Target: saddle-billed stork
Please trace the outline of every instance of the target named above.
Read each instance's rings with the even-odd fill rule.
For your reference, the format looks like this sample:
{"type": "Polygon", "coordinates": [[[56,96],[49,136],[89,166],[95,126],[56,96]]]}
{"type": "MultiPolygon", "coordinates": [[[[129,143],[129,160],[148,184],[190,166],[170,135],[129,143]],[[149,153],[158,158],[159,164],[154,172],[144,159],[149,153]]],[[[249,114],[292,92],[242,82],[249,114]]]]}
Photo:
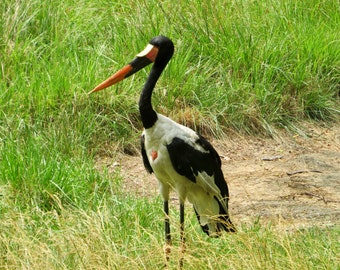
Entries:
{"type": "Polygon", "coordinates": [[[145,168],[150,173],[154,173],[159,182],[160,192],[164,202],[165,222],[165,240],[168,247],[166,251],[168,257],[170,250],[171,241],[169,217],[169,192],[174,189],[179,196],[180,206],[180,231],[182,246],[184,246],[184,203],[186,199],[192,203],[199,222],[204,232],[211,236],[219,236],[222,231],[235,232],[236,230],[230,219],[228,212],[228,203],[229,195],[228,188],[221,169],[221,159],[211,144],[203,137],[191,129],[177,123],[155,111],[152,106],[151,97],[157,81],[173,54],[174,50],[173,42],[165,36],[157,36],[151,40],[144,50],[138,54],[134,60],[103,82],[94,88],[90,93],[104,89],[132,75],[149,64],[154,63],[140,96],[139,103],[139,110],[144,129],[141,138],[141,151],[145,168]]]}

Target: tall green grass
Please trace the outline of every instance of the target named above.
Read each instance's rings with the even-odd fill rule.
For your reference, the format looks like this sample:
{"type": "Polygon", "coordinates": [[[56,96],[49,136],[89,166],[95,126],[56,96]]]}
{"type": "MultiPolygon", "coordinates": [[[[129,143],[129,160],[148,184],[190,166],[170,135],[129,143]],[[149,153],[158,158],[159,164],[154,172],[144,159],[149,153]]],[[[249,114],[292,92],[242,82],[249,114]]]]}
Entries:
{"type": "MultiPolygon", "coordinates": [[[[123,264],[132,268],[157,268],[164,263],[162,253],[161,213],[158,202],[140,198],[126,198],[121,191],[121,178],[118,171],[112,175],[106,171],[100,172],[94,166],[95,157],[108,156],[113,157],[117,151],[133,154],[138,147],[139,133],[142,128],[139,119],[137,104],[139,94],[146,77],[148,69],[110,89],[91,96],[85,94],[101,81],[131,60],[153,36],[161,34],[171,37],[176,47],[175,55],[158,83],[153,102],[157,110],[207,135],[222,137],[229,128],[245,133],[270,135],[276,128],[286,127],[304,120],[325,121],[339,121],[339,1],[205,1],[104,1],[40,1],[2,0],[0,5],[0,256],[1,268],[106,269],[116,268],[123,264]]],[[[186,264],[190,268],[215,269],[228,266],[233,269],[278,269],[297,268],[336,269],[337,230],[314,230],[290,234],[276,235],[271,228],[246,228],[240,235],[216,241],[205,237],[192,228],[186,264]],[[305,256],[314,258],[306,264],[305,256]]]]}
{"type": "MultiPolygon", "coordinates": [[[[95,211],[78,210],[68,211],[60,215],[53,212],[42,213],[33,208],[30,212],[22,212],[12,209],[5,215],[7,219],[0,223],[1,232],[0,237],[1,256],[0,260],[2,269],[127,269],[160,269],[164,267],[165,261],[163,250],[162,231],[162,214],[157,204],[161,202],[131,198],[113,197],[95,211]]],[[[340,248],[338,242],[339,230],[314,228],[303,231],[298,230],[293,232],[278,230],[270,226],[260,226],[256,224],[233,235],[224,235],[218,239],[210,239],[190,224],[186,227],[187,235],[187,245],[184,257],[184,269],[285,269],[337,269],[339,265],[337,257],[340,248]]],[[[177,269],[180,256],[179,235],[175,233],[169,265],[168,269],[177,269]]],[[[179,232],[179,228],[175,226],[173,232],[179,232]]],[[[178,224],[175,220],[171,220],[172,224],[178,224]]]]}

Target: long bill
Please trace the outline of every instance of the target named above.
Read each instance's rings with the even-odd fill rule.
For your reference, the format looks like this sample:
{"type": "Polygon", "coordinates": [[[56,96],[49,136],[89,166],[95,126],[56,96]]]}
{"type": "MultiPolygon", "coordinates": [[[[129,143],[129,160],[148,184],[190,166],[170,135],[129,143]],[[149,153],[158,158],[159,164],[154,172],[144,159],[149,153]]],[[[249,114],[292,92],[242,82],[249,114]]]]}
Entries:
{"type": "Polygon", "coordinates": [[[98,85],[87,94],[90,94],[102,90],[114,84],[115,84],[132,75],[146,66],[150,64],[155,61],[156,58],[158,53],[158,49],[157,47],[150,44],[148,44],[146,48],[141,52],[140,52],[134,60],[125,66],[114,74],[98,85]]]}

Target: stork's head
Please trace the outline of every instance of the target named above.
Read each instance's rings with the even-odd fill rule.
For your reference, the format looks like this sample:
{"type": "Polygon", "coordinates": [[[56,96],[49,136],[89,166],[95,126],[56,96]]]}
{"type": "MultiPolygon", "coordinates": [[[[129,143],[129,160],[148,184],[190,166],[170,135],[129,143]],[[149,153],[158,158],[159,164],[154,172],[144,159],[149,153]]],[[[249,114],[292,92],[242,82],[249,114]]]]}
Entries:
{"type": "Polygon", "coordinates": [[[164,36],[156,36],[151,40],[144,50],[137,54],[136,58],[113,75],[101,83],[88,93],[90,94],[94,92],[102,90],[132,75],[146,66],[154,62],[156,66],[164,68],[172,56],[174,51],[174,46],[172,41],[168,38],[164,36]]]}

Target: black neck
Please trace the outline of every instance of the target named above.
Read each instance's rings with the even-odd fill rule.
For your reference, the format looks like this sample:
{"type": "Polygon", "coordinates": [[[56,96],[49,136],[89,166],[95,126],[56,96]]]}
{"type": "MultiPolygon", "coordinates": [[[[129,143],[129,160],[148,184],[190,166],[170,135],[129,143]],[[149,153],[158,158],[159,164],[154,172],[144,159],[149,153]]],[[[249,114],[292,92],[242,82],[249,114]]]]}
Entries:
{"type": "Polygon", "coordinates": [[[154,125],[157,120],[157,114],[152,107],[151,100],[152,93],[157,81],[161,74],[164,67],[159,66],[155,64],[154,64],[152,68],[150,73],[141,93],[139,101],[139,109],[143,126],[146,129],[150,128],[154,125]]]}

